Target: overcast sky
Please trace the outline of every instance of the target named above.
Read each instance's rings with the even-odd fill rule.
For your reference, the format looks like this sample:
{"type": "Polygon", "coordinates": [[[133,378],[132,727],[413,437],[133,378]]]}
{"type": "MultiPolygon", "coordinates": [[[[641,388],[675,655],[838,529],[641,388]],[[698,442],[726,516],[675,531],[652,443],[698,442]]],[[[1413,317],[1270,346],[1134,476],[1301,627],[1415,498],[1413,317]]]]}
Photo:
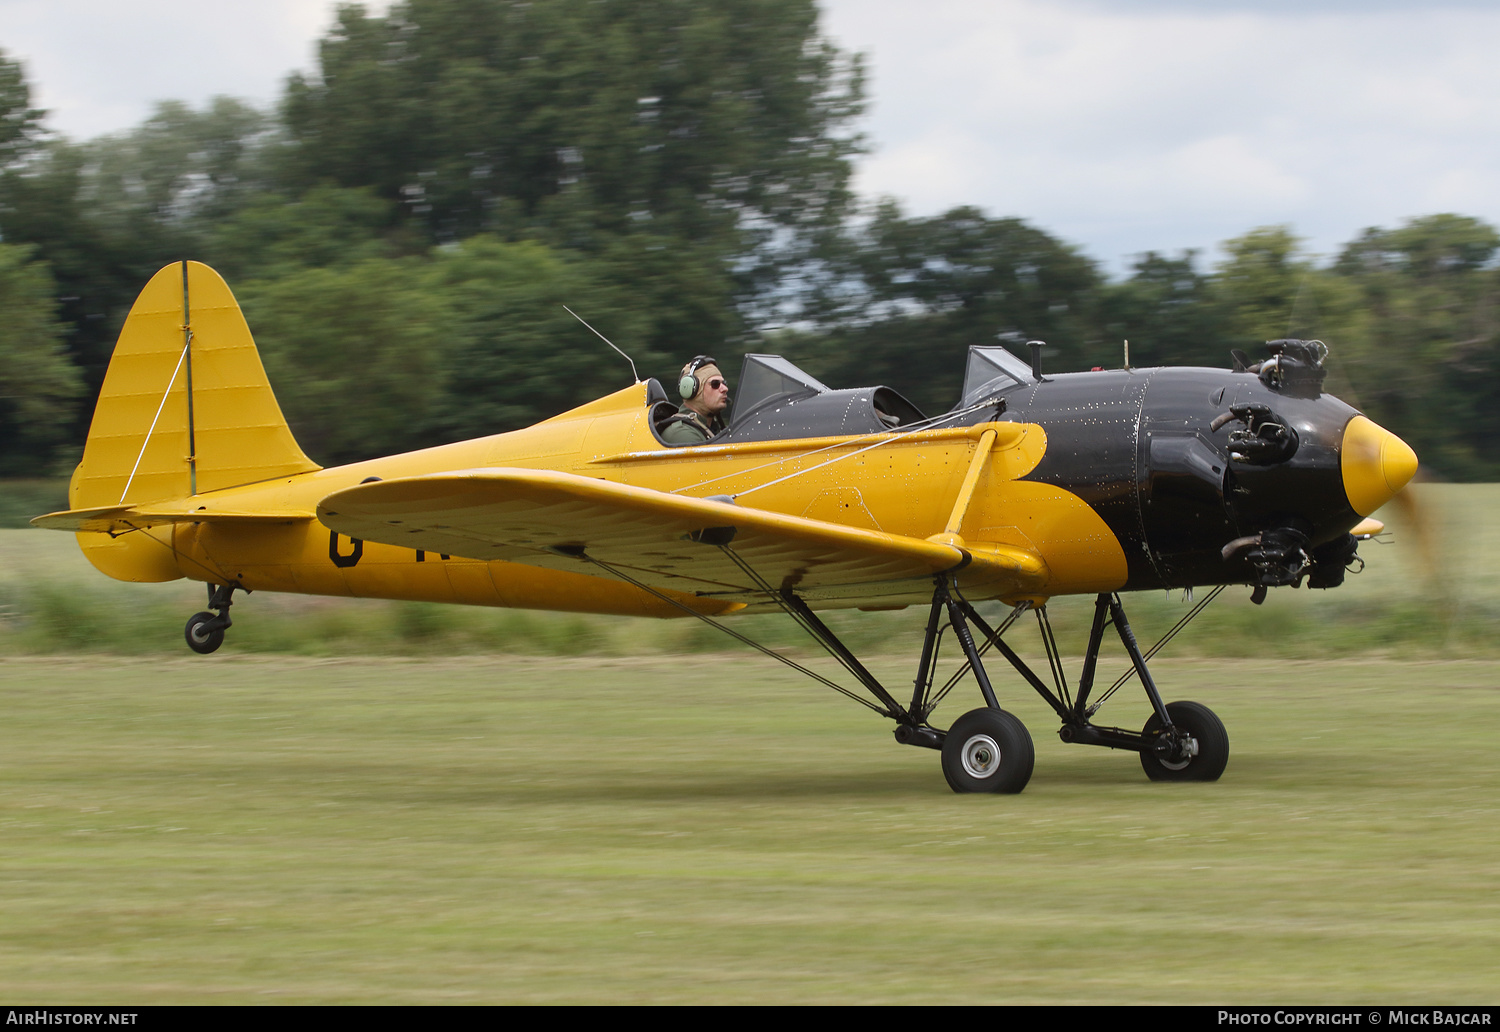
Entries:
{"type": "MultiPolygon", "coordinates": [[[[962,203],[1025,218],[1119,272],[1141,251],[1196,248],[1211,254],[1219,241],[1259,225],[1290,223],[1316,253],[1330,254],[1368,225],[1394,226],[1406,217],[1448,210],[1500,222],[1500,3],[1384,0],[823,0],[825,31],[842,47],[868,55],[870,112],[863,125],[874,151],[859,166],[858,186],[864,194],[894,196],[913,214],[934,214],[962,203]]],[[[200,104],[215,93],[272,103],[289,71],[313,68],[314,42],[331,22],[333,2],[305,0],[0,0],[0,48],[22,61],[51,127],[77,140],[139,124],[161,98],[200,104]]]]}

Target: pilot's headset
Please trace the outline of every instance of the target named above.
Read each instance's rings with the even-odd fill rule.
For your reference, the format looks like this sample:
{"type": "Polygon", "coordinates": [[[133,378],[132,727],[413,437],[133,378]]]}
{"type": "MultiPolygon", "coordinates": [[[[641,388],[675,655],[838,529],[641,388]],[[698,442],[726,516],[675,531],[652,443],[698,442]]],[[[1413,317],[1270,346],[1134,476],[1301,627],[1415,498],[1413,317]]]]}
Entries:
{"type": "Polygon", "coordinates": [[[711,365],[717,366],[717,361],[714,357],[706,355],[697,355],[683,369],[678,386],[680,396],[684,401],[693,399],[700,393],[702,385],[696,375],[701,368],[711,365]]]}

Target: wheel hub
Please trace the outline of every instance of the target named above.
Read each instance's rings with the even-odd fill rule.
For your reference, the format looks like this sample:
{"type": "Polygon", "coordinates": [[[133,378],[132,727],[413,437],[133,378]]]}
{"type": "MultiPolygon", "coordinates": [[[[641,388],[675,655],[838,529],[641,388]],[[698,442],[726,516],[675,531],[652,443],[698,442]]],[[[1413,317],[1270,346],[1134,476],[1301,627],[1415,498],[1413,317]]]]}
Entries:
{"type": "Polygon", "coordinates": [[[1172,770],[1180,770],[1186,768],[1193,758],[1199,753],[1198,740],[1184,732],[1176,735],[1168,731],[1163,731],[1157,739],[1154,751],[1161,765],[1172,770]]]}
{"type": "Polygon", "coordinates": [[[1001,750],[995,739],[986,734],[976,734],[966,741],[961,752],[961,763],[966,773],[973,777],[982,779],[993,775],[1000,765],[1001,757],[1001,750]]]}

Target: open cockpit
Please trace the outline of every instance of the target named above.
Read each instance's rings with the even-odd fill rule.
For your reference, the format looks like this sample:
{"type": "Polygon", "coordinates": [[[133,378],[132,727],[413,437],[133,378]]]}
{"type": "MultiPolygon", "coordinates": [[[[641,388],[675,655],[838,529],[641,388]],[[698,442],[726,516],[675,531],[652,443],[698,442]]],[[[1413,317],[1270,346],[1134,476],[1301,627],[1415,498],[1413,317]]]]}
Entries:
{"type": "MultiPolygon", "coordinates": [[[[857,436],[901,429],[923,421],[926,417],[916,406],[890,387],[878,386],[834,390],[780,355],[746,354],[729,415],[727,429],[712,440],[716,444],[838,436],[857,436]]],[[[662,425],[677,411],[655,380],[647,386],[652,425],[659,438],[662,425]]]]}

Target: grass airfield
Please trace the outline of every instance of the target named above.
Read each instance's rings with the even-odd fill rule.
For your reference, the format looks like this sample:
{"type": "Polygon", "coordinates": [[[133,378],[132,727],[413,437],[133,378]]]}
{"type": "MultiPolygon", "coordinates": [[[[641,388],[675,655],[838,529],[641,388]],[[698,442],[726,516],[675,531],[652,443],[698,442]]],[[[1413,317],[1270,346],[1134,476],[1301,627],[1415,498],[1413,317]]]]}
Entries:
{"type": "MultiPolygon", "coordinates": [[[[212,658],[189,657],[176,637],[201,588],[111,585],[65,565],[66,535],[0,533],[0,992],[10,999],[65,1003],[1495,1003],[1500,936],[1500,753],[1493,744],[1500,713],[1492,642],[1457,629],[1494,611],[1495,532],[1486,525],[1495,489],[1477,487],[1458,513],[1466,562],[1432,589],[1392,554],[1338,593],[1276,592],[1260,611],[1226,597],[1218,621],[1184,634],[1185,657],[1152,664],[1165,696],[1209,703],[1230,729],[1230,767],[1216,785],[1154,785],[1131,754],[1060,744],[1045,706],[1007,676],[1000,697],[1025,720],[1037,744],[1036,775],[1019,797],[957,796],[947,790],[934,752],[894,745],[885,722],[759,656],[706,651],[672,623],[645,644],[633,625],[529,624],[552,653],[589,647],[604,655],[502,655],[433,631],[420,610],[338,606],[305,610],[257,595],[237,605],[230,644],[212,658]],[[343,625],[367,654],[369,625],[403,637],[408,655],[317,654],[313,644],[343,625]],[[1400,636],[1404,612],[1377,606],[1401,596],[1443,615],[1441,632],[1400,636]],[[266,626],[286,626],[290,652],[254,646],[266,626]],[[54,594],[35,593],[39,569],[54,594]]],[[[1133,684],[1099,718],[1138,727],[1147,709],[1133,684]]],[[[916,656],[907,641],[875,664],[895,684],[909,677],[916,656]]],[[[1160,598],[1127,601],[1143,638],[1154,641],[1160,598]]],[[[978,702],[968,683],[938,713],[947,720],[978,702]]]]}
{"type": "MultiPolygon", "coordinates": [[[[1162,662],[1159,675],[1170,694],[1212,700],[1231,730],[1231,765],[1219,784],[1153,785],[1130,754],[1059,744],[1038,703],[1018,704],[1039,745],[1035,779],[1019,797],[955,796],[944,785],[934,752],[895,745],[879,720],[776,671],[759,671],[737,693],[689,690],[683,664],[661,659],[272,660],[19,659],[0,664],[0,698],[8,730],[0,771],[0,996],[45,1002],[654,1003],[1494,1003],[1500,939],[1500,760],[1492,743],[1500,705],[1489,663],[1264,663],[1162,662]]],[[[689,663],[723,675],[741,664],[701,655],[689,663]]]]}

